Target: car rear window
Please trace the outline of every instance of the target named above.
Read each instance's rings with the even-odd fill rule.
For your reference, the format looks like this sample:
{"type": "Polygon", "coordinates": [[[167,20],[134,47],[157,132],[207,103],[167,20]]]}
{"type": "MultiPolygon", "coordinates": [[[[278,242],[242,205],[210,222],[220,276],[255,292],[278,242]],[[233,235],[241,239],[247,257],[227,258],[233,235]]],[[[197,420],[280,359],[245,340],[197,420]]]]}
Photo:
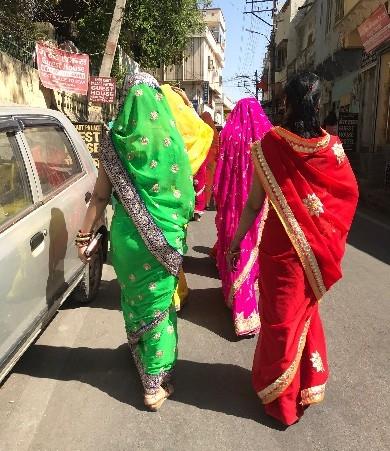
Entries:
{"type": "Polygon", "coordinates": [[[0,131],[0,226],[9,220],[20,214],[27,208],[33,204],[31,190],[29,185],[28,178],[15,136],[11,133],[3,132],[0,131]]]}
{"type": "Polygon", "coordinates": [[[23,131],[28,142],[41,184],[43,195],[48,195],[66,183],[72,177],[82,172],[81,167],[70,142],[66,134],[62,128],[58,126],[46,126],[40,126],[28,127],[23,131]]]}

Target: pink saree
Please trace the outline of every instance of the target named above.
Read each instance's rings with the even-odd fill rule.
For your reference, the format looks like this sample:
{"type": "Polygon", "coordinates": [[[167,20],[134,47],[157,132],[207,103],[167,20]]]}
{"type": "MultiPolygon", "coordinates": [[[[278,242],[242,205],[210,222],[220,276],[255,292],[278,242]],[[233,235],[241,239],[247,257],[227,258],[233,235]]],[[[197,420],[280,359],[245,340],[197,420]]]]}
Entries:
{"type": "Polygon", "coordinates": [[[226,261],[226,253],[237,229],[240,217],[248,197],[251,186],[254,171],[250,147],[252,143],[261,139],[272,126],[257,100],[251,98],[247,98],[239,101],[231,113],[227,122],[220,135],[220,150],[214,180],[214,194],[217,206],[216,224],[217,228],[217,244],[216,253],[217,265],[222,284],[225,301],[232,310],[235,331],[237,335],[256,334],[260,328],[260,320],[255,289],[259,273],[258,256],[258,250],[268,206],[266,205],[252,227],[248,232],[241,244],[242,251],[237,266],[237,271],[233,272],[229,271],[226,261]]]}

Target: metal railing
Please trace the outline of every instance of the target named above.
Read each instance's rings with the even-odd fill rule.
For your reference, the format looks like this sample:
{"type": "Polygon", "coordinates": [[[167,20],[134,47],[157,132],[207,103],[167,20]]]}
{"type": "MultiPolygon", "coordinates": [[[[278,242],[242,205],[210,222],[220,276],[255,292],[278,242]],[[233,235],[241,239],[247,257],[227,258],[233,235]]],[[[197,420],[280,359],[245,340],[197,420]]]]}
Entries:
{"type": "Polygon", "coordinates": [[[27,41],[21,44],[17,42],[17,38],[11,34],[7,34],[6,30],[3,30],[0,24],[0,51],[1,51],[29,66],[36,68],[35,47],[35,41],[27,41]]]}

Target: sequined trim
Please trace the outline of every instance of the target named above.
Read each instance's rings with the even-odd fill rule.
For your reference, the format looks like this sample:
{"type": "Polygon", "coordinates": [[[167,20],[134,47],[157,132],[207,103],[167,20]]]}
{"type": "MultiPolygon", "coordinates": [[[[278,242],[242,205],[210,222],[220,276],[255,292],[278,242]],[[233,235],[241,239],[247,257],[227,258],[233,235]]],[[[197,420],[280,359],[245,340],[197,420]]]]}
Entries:
{"type": "Polygon", "coordinates": [[[325,370],[322,360],[321,356],[318,351],[316,351],[311,354],[310,362],[311,360],[314,369],[318,372],[324,372],[325,370]]]}
{"type": "Polygon", "coordinates": [[[129,344],[137,344],[141,336],[150,330],[154,328],[164,320],[167,316],[169,312],[169,308],[163,312],[161,312],[149,323],[144,325],[136,331],[134,332],[127,332],[127,336],[129,344]]]}
{"type": "Polygon", "coordinates": [[[172,370],[168,371],[162,371],[158,374],[150,374],[146,373],[136,348],[136,345],[129,343],[129,346],[143,386],[146,395],[153,395],[158,391],[161,386],[163,386],[169,382],[172,376],[172,370]]]}
{"type": "Polygon", "coordinates": [[[197,193],[196,191],[196,196],[199,197],[205,190],[205,186],[202,187],[204,188],[201,188],[197,193]]]}
{"type": "Polygon", "coordinates": [[[298,343],[296,356],[290,365],[284,373],[277,379],[271,384],[262,390],[258,392],[258,395],[264,405],[270,403],[279,397],[283,392],[291,383],[297,371],[301,358],[304,347],[305,346],[307,333],[310,325],[310,318],[306,322],[301,335],[298,343]]]}
{"type": "Polygon", "coordinates": [[[324,399],[325,391],[326,384],[322,384],[324,385],[315,386],[302,390],[301,391],[301,405],[309,405],[315,403],[321,402],[324,399]]]}
{"type": "Polygon", "coordinates": [[[255,309],[246,319],[243,312],[239,313],[234,319],[235,331],[237,335],[243,335],[251,333],[258,333],[260,329],[260,317],[258,312],[255,309]]]}
{"type": "Polygon", "coordinates": [[[268,216],[269,210],[269,203],[267,199],[266,199],[264,204],[264,208],[261,220],[260,220],[258,232],[257,241],[252,251],[247,263],[239,275],[231,286],[227,303],[230,308],[232,307],[234,297],[239,290],[251,271],[256,260],[258,256],[259,248],[266,220],[268,216]]]}
{"type": "Polygon", "coordinates": [[[303,203],[311,216],[315,216],[319,217],[320,215],[324,213],[324,206],[320,199],[315,193],[311,193],[306,196],[307,197],[303,199],[303,203]]]}
{"type": "Polygon", "coordinates": [[[278,126],[273,128],[273,131],[286,140],[293,149],[298,152],[309,153],[313,153],[324,148],[328,146],[330,141],[330,136],[327,132],[323,131],[325,134],[323,138],[313,141],[300,137],[289,131],[281,127],[278,126]]]}
{"type": "Polygon", "coordinates": [[[109,137],[105,137],[102,141],[101,152],[101,161],[122,204],[133,221],[145,244],[154,257],[174,276],[178,276],[182,263],[183,257],[178,251],[170,246],[161,230],[155,223],[153,219],[136,190],[120,160],[109,137]]]}
{"type": "Polygon", "coordinates": [[[336,157],[338,164],[339,165],[343,163],[346,157],[346,156],[345,152],[341,143],[336,143],[332,146],[332,150],[333,152],[336,157]]]}
{"type": "Polygon", "coordinates": [[[145,72],[140,72],[135,74],[130,78],[128,78],[125,82],[124,90],[127,90],[134,86],[142,84],[144,84],[150,87],[155,89],[159,88],[159,85],[156,79],[151,75],[145,72]]]}
{"type": "Polygon", "coordinates": [[[326,291],[321,272],[319,268],[317,260],[311,247],[304,233],[295,217],[264,156],[260,142],[256,142],[252,147],[253,158],[258,175],[266,192],[282,223],[300,259],[306,275],[317,299],[321,300],[326,291]]]}

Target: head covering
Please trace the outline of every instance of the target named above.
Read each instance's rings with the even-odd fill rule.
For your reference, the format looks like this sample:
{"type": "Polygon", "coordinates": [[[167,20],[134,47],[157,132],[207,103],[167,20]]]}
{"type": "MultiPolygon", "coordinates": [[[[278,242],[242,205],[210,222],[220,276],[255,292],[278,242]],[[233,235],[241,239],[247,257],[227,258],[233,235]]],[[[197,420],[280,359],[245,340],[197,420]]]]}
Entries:
{"type": "MultiPolygon", "coordinates": [[[[253,167],[251,163],[250,146],[255,141],[260,140],[271,127],[271,124],[258,101],[253,98],[244,98],[239,101],[229,115],[227,122],[220,134],[220,153],[215,175],[214,192],[215,197],[218,205],[218,198],[222,204],[228,193],[234,187],[246,186],[249,190],[248,181],[252,179],[253,167]],[[232,167],[239,168],[237,174],[233,171],[232,167]]],[[[247,193],[239,189],[240,195],[240,204],[245,204],[247,193]]]]}
{"type": "Polygon", "coordinates": [[[187,106],[181,96],[174,91],[170,85],[165,84],[160,87],[165,96],[175,119],[179,132],[183,138],[190,162],[192,173],[195,174],[205,160],[213,139],[213,130],[203,121],[199,117],[192,107],[187,106]]]}

